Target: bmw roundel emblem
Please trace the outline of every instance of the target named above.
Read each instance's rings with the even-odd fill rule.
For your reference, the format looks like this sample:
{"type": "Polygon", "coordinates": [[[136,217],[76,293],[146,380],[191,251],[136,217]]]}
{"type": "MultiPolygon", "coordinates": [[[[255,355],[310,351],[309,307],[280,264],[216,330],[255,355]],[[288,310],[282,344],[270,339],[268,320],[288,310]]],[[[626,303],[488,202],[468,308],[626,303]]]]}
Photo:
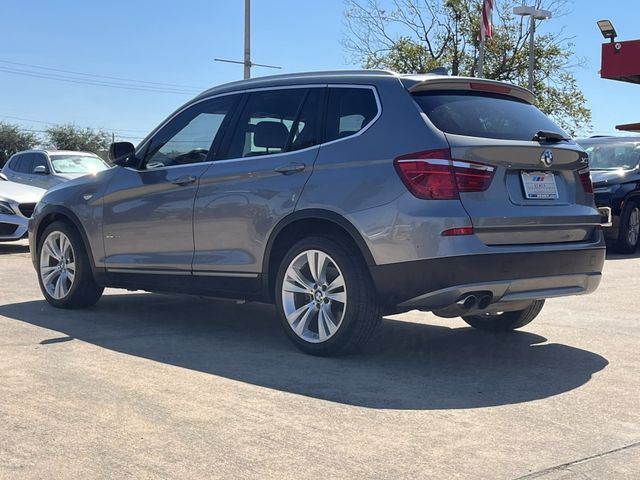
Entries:
{"type": "Polygon", "coordinates": [[[541,161],[544,166],[549,167],[553,164],[553,155],[552,151],[549,150],[545,150],[542,154],[541,157],[541,161]]]}

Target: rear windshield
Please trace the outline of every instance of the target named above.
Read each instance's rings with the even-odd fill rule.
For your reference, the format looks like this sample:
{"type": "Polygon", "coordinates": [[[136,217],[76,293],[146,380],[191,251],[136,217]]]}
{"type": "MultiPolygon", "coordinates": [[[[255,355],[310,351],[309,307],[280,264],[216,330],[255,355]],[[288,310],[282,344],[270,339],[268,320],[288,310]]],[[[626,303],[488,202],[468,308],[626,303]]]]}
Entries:
{"type": "Polygon", "coordinates": [[[75,155],[51,155],[50,157],[53,168],[55,172],[65,174],[82,174],[95,173],[110,168],[108,164],[99,157],[75,155]]]}
{"type": "Polygon", "coordinates": [[[589,165],[592,170],[606,170],[635,169],[640,163],[640,140],[637,142],[611,142],[596,144],[598,143],[591,144],[584,141],[581,145],[589,155],[589,165]]]}
{"type": "Polygon", "coordinates": [[[508,96],[490,93],[469,91],[431,91],[429,92],[419,92],[413,95],[416,101],[431,121],[437,128],[446,133],[477,137],[497,139],[531,141],[538,131],[556,132],[567,138],[567,134],[550,119],[533,105],[508,96]]]}

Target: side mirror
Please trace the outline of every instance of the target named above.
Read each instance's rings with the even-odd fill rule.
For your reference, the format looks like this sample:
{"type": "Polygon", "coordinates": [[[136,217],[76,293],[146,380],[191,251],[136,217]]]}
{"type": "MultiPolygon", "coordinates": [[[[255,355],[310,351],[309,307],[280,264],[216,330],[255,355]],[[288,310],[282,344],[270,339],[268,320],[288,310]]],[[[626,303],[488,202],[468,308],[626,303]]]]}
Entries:
{"type": "Polygon", "coordinates": [[[49,173],[49,169],[44,165],[39,165],[34,168],[32,173],[34,174],[43,175],[48,175],[49,173]]]}
{"type": "Polygon", "coordinates": [[[109,160],[113,163],[120,166],[126,166],[129,160],[133,158],[135,153],[135,148],[133,144],[129,142],[115,142],[110,145],[109,152],[109,160]]]}

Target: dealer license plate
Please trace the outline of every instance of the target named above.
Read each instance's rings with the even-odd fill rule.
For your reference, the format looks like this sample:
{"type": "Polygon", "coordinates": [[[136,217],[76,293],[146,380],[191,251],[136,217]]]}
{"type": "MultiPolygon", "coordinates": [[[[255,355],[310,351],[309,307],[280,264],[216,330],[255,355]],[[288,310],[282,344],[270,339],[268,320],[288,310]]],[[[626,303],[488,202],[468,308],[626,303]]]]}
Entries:
{"type": "Polygon", "coordinates": [[[538,172],[522,171],[521,174],[525,195],[527,199],[558,199],[558,193],[555,179],[555,175],[551,172],[538,172]]]}

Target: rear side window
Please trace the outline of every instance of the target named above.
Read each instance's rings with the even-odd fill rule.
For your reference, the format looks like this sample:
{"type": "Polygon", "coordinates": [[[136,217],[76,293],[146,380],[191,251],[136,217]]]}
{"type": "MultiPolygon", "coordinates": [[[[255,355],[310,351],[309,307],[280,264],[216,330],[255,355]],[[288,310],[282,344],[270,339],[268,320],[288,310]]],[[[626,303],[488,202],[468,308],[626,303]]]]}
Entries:
{"type": "Polygon", "coordinates": [[[523,101],[504,95],[480,92],[442,91],[420,92],[413,95],[419,106],[435,126],[440,130],[446,133],[476,137],[511,140],[531,141],[537,132],[541,130],[560,133],[565,137],[570,137],[548,117],[534,106],[523,101]]]}
{"type": "Polygon", "coordinates": [[[237,158],[258,156],[281,153],[288,150],[289,145],[299,146],[303,143],[309,143],[300,137],[303,133],[312,132],[315,127],[308,122],[314,123],[315,115],[307,116],[298,120],[304,101],[307,97],[309,89],[289,89],[267,90],[250,93],[233,133],[225,158],[237,158]]]}
{"type": "Polygon", "coordinates": [[[32,154],[22,154],[12,160],[10,167],[13,171],[21,173],[31,173],[32,158],[32,154]]]}
{"type": "Polygon", "coordinates": [[[343,88],[331,87],[329,90],[325,131],[325,141],[331,141],[347,137],[356,134],[365,128],[374,120],[378,113],[378,107],[373,90],[369,88],[343,88]]]}

